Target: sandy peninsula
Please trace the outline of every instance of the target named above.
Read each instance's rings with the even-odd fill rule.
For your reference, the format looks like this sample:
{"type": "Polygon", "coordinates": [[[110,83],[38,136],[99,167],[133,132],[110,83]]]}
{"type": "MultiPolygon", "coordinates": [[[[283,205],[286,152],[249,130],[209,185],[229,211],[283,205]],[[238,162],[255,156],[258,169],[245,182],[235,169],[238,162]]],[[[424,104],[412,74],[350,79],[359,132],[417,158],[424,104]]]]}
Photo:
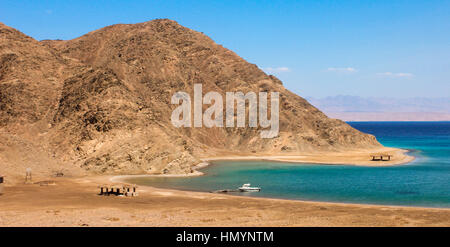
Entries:
{"type": "Polygon", "coordinates": [[[297,155],[273,155],[269,154],[255,155],[254,154],[240,155],[225,154],[213,157],[206,157],[202,158],[202,162],[192,168],[192,172],[185,174],[156,174],[128,175],[115,176],[111,178],[111,182],[124,182],[127,178],[144,177],[181,177],[200,176],[205,174],[200,170],[206,167],[215,161],[230,161],[234,160],[238,161],[274,161],[290,163],[304,163],[324,165],[344,165],[367,166],[381,167],[382,166],[391,166],[405,164],[413,161],[415,157],[407,154],[408,150],[395,148],[383,147],[382,148],[366,150],[356,150],[345,152],[317,152],[305,153],[297,155]],[[391,155],[391,159],[387,161],[371,161],[370,154],[378,154],[391,155]]]}
{"type": "Polygon", "coordinates": [[[268,154],[256,155],[252,154],[244,155],[234,155],[230,154],[221,156],[209,157],[202,158],[204,162],[208,162],[220,160],[260,160],[275,161],[297,163],[329,164],[355,165],[360,166],[388,166],[404,164],[414,160],[414,156],[407,155],[408,150],[386,147],[383,147],[375,149],[363,149],[335,152],[330,151],[324,152],[316,152],[304,153],[297,155],[274,155],[268,154]],[[391,155],[391,159],[388,161],[373,161],[369,158],[371,154],[376,154],[391,155]]]}

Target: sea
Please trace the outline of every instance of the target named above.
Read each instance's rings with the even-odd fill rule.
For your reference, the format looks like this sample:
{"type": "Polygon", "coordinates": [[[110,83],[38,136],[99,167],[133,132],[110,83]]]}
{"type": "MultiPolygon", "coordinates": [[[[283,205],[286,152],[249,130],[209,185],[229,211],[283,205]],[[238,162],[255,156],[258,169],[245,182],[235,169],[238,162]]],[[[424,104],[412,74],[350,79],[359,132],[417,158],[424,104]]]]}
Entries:
{"type": "Polygon", "coordinates": [[[194,191],[211,191],[223,189],[235,189],[245,183],[263,188],[260,192],[232,193],[238,196],[245,196],[314,201],[408,206],[450,208],[450,122],[347,122],[353,127],[363,132],[375,135],[378,141],[385,146],[406,149],[417,159],[409,163],[395,166],[373,167],[346,165],[324,165],[297,163],[299,164],[264,161],[218,161],[203,169],[205,176],[191,177],[149,177],[129,178],[127,182],[158,187],[194,191]]]}

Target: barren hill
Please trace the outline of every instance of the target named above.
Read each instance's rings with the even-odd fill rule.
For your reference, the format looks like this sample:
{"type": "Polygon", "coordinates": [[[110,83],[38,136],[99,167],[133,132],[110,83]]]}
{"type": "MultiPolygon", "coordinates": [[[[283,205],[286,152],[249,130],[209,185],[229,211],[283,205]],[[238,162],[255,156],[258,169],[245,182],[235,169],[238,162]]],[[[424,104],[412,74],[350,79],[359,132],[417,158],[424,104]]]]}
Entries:
{"type": "Polygon", "coordinates": [[[338,151],[381,146],[373,136],[359,132],[340,120],[330,119],[302,98],[285,89],[280,80],[271,75],[267,75],[254,64],[250,64],[233,52],[217,44],[205,35],[182,26],[171,20],[160,19],[138,24],[120,24],[106,27],[89,33],[74,40],[62,41],[37,41],[0,23],[0,121],[2,137],[0,144],[0,158],[5,170],[34,165],[37,169],[48,164],[49,173],[60,168],[75,173],[190,173],[201,157],[223,154],[293,154],[323,150],[338,151]],[[202,83],[204,92],[217,91],[223,95],[227,92],[271,91],[280,92],[280,132],[278,137],[270,139],[261,139],[258,130],[254,128],[176,128],[170,122],[171,111],[177,106],[170,104],[171,96],[178,91],[185,91],[193,95],[193,83],[202,83]],[[28,152],[19,158],[15,154],[27,148],[28,152]]]}

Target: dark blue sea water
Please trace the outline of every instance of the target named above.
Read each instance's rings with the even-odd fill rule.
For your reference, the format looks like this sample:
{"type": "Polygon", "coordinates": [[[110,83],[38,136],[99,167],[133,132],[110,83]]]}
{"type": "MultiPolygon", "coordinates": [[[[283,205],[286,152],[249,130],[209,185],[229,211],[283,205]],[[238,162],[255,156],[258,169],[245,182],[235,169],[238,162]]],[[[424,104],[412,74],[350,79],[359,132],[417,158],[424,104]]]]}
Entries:
{"type": "Polygon", "coordinates": [[[208,191],[227,188],[232,189],[248,182],[256,186],[262,187],[262,191],[255,193],[239,193],[240,195],[305,200],[376,204],[439,207],[450,207],[450,122],[349,122],[352,126],[364,132],[373,134],[385,146],[402,148],[412,150],[410,154],[416,156],[416,160],[408,164],[388,167],[363,167],[339,165],[294,164],[262,161],[242,162],[232,161],[218,162],[204,169],[205,176],[186,178],[133,178],[130,182],[160,187],[200,191],[208,191]]]}

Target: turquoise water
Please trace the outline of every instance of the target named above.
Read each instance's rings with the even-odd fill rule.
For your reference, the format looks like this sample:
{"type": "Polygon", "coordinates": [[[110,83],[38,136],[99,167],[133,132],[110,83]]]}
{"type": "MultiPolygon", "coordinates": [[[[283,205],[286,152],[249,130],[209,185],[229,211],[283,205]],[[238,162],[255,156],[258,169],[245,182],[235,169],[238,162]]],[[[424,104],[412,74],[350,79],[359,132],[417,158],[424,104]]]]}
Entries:
{"type": "Polygon", "coordinates": [[[381,143],[386,146],[404,148],[412,150],[410,154],[416,156],[416,160],[405,165],[389,167],[363,167],[340,165],[295,164],[263,161],[235,161],[217,162],[203,170],[206,174],[205,176],[185,178],[133,178],[128,181],[134,183],[159,187],[199,191],[209,191],[228,188],[233,189],[247,182],[263,188],[261,192],[241,193],[236,193],[237,195],[305,200],[356,203],[436,207],[450,207],[450,122],[349,122],[352,126],[364,132],[374,134],[381,143]]]}

